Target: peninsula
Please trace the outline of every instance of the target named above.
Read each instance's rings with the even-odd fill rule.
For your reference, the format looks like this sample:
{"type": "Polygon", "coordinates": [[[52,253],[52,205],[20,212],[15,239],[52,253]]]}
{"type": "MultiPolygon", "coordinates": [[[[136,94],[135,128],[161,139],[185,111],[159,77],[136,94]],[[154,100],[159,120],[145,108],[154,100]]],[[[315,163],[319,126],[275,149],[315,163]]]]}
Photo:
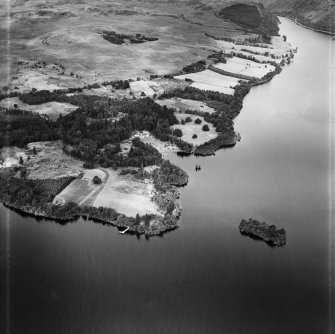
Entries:
{"type": "Polygon", "coordinates": [[[207,156],[222,148],[234,146],[242,138],[234,129],[234,119],[242,109],[244,98],[253,86],[267,83],[293,60],[296,50],[287,40],[286,36],[278,36],[278,19],[259,5],[239,5],[237,10],[251,14],[255,22],[234,22],[236,8],[204,8],[181,3],[180,7],[160,3],[159,10],[150,1],[141,3],[140,8],[135,1],[131,13],[125,8],[103,12],[94,6],[94,20],[87,10],[72,5],[71,10],[64,3],[51,11],[44,12],[27,3],[24,13],[17,7],[12,7],[13,33],[20,33],[22,14],[33,26],[38,23],[38,29],[25,39],[30,48],[17,59],[7,58],[5,64],[15,69],[7,75],[7,84],[0,89],[0,201],[9,207],[34,215],[62,221],[69,221],[81,217],[111,224],[131,232],[152,236],[177,228],[181,209],[179,187],[188,184],[188,174],[168,161],[168,155],[174,152],[207,156]],[[123,26],[123,15],[132,15],[140,32],[123,26]],[[78,52],[72,58],[67,55],[69,45],[78,52]],[[88,48],[91,52],[90,59],[85,58],[88,48]],[[200,43],[195,52],[194,41],[200,43]],[[100,26],[104,27],[101,39],[100,26]]]}

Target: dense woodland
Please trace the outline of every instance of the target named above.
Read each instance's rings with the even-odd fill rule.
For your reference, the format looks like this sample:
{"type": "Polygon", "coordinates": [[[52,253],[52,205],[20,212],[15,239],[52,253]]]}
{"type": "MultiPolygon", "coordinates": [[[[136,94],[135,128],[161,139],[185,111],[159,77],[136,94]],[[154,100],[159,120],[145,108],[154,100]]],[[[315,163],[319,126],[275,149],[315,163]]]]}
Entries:
{"type": "Polygon", "coordinates": [[[59,139],[60,137],[55,123],[50,122],[39,115],[27,111],[15,110],[5,110],[0,113],[0,148],[7,146],[14,146],[23,147],[30,142],[41,141],[49,141],[59,139]]]}
{"type": "Polygon", "coordinates": [[[0,147],[9,146],[17,146],[22,147],[30,142],[60,139],[72,149],[65,152],[83,160],[96,163],[106,167],[136,166],[137,167],[150,165],[161,162],[161,154],[151,146],[144,144],[138,140],[134,140],[132,147],[128,155],[121,154],[118,144],[124,140],[129,139],[134,130],[141,131],[146,130],[151,132],[158,137],[167,140],[174,140],[182,145],[182,141],[173,138],[170,127],[178,122],[172,110],[157,104],[150,98],[146,98],[130,102],[121,102],[93,96],[81,96],[77,95],[69,97],[65,95],[43,92],[24,94],[22,99],[27,103],[36,103],[54,100],[76,104],[81,106],[69,115],[61,117],[55,122],[51,121],[31,112],[23,111],[16,109],[4,111],[0,117],[0,147]],[[118,119],[112,117],[119,113],[124,116],[118,119]],[[112,149],[110,144],[115,145],[112,149]]]}
{"type": "Polygon", "coordinates": [[[72,177],[67,177],[55,179],[41,180],[32,180],[13,177],[15,175],[4,174],[0,173],[0,190],[1,188],[0,197],[2,202],[11,204],[16,207],[30,206],[33,207],[43,207],[52,201],[54,197],[66,187],[74,178],[72,177]]]}
{"type": "MultiPolygon", "coordinates": [[[[65,152],[94,165],[100,165],[105,167],[144,166],[150,165],[161,161],[161,155],[154,149],[148,145],[135,141],[128,155],[121,154],[119,144],[123,141],[129,139],[133,131],[149,131],[157,138],[163,141],[169,141],[175,144],[183,151],[187,153],[192,152],[193,147],[171,132],[171,126],[178,123],[173,110],[157,104],[150,98],[144,98],[133,101],[117,101],[106,97],[79,95],[68,96],[62,92],[51,92],[44,90],[19,95],[19,99],[28,104],[39,104],[53,101],[70,103],[79,107],[69,115],[61,117],[56,121],[52,121],[31,112],[15,109],[2,112],[0,118],[0,148],[6,146],[16,146],[23,147],[30,142],[39,141],[45,141],[61,139],[66,146],[65,152]]],[[[205,101],[208,105],[215,108],[217,112],[213,114],[204,114],[205,120],[213,124],[218,132],[233,134],[233,120],[238,114],[242,106],[243,97],[249,92],[250,84],[241,84],[236,88],[234,96],[211,91],[203,91],[189,86],[185,88],[162,94],[159,98],[179,97],[189,99],[205,101]]]]}
{"type": "Polygon", "coordinates": [[[206,61],[202,60],[200,60],[196,62],[184,67],[182,70],[183,72],[188,73],[194,73],[205,70],[206,68],[206,61]]]}

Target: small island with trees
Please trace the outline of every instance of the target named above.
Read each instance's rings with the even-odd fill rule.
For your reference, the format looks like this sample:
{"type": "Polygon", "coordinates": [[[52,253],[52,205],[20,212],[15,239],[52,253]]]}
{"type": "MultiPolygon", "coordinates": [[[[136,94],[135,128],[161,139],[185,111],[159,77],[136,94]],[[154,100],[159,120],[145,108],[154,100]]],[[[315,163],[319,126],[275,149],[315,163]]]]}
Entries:
{"type": "Polygon", "coordinates": [[[259,222],[258,220],[250,218],[248,221],[243,219],[239,225],[239,229],[242,235],[246,235],[252,238],[259,239],[264,241],[271,246],[275,246],[280,247],[286,245],[286,231],[283,229],[277,229],[275,225],[269,225],[264,222],[259,222]]]}

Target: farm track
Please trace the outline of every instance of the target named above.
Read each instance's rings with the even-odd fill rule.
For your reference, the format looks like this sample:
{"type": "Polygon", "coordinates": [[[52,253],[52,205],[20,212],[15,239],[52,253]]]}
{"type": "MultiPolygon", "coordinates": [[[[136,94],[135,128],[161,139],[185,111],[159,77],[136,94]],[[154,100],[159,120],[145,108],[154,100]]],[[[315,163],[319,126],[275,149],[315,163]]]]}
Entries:
{"type": "Polygon", "coordinates": [[[101,186],[96,189],[92,190],[87,196],[78,203],[79,206],[85,206],[92,205],[97,197],[103,189],[104,189],[108,182],[110,175],[107,170],[101,169],[105,174],[105,177],[101,186]]]}

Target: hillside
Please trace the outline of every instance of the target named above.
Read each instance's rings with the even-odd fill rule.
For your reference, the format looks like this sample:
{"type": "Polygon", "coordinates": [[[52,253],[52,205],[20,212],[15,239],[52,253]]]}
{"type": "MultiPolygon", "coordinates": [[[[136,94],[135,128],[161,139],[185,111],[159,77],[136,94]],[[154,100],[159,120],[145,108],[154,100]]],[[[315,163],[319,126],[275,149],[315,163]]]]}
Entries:
{"type": "Polygon", "coordinates": [[[206,11],[212,9],[219,11],[229,6],[241,4],[258,4],[256,5],[262,4],[268,10],[275,14],[289,16],[298,19],[299,22],[307,26],[329,32],[335,33],[335,0],[224,0],[211,0],[207,1],[203,0],[189,0],[189,6],[206,11]]]}
{"type": "Polygon", "coordinates": [[[327,31],[335,33],[335,0],[293,0],[295,1],[287,0],[260,0],[269,10],[278,14],[283,14],[293,16],[298,19],[298,21],[304,24],[313,28],[327,31]]]}
{"type": "Polygon", "coordinates": [[[268,10],[275,14],[288,16],[296,18],[300,23],[313,28],[335,33],[335,0],[237,0],[228,0],[226,1],[218,0],[207,1],[207,6],[211,6],[219,10],[230,5],[243,4],[262,4],[268,10]]]}
{"type": "Polygon", "coordinates": [[[243,4],[235,4],[223,8],[218,12],[218,16],[224,19],[230,20],[240,25],[254,30],[261,34],[278,35],[279,28],[278,27],[278,20],[274,15],[270,13],[265,9],[263,5],[243,4]]]}

